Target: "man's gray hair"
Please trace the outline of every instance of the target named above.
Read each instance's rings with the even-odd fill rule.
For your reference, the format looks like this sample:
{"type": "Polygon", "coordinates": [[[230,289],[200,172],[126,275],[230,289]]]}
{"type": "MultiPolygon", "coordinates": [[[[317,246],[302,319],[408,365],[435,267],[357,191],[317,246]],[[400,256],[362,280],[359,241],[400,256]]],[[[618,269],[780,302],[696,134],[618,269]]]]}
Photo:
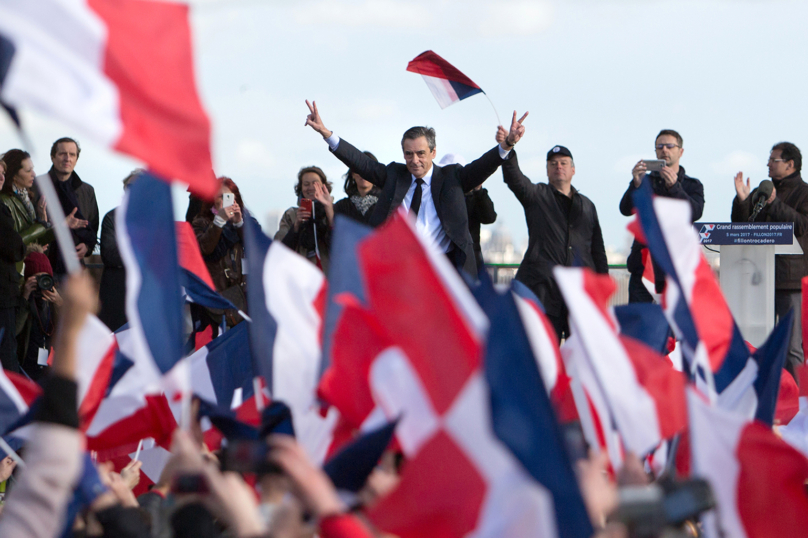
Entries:
{"type": "Polygon", "coordinates": [[[403,149],[404,140],[414,140],[421,137],[425,137],[430,151],[434,150],[436,146],[436,134],[434,128],[423,126],[415,126],[417,127],[412,127],[405,132],[402,138],[401,144],[403,149]]]}

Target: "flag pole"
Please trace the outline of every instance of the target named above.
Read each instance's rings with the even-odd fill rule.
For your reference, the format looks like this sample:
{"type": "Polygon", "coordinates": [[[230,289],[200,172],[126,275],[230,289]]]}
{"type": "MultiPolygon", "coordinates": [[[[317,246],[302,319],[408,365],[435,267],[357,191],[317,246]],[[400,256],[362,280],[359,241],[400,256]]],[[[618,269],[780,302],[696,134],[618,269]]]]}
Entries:
{"type": "Polygon", "coordinates": [[[484,95],[491,105],[494,111],[497,119],[498,125],[499,126],[503,125],[502,124],[496,108],[491,100],[485,92],[483,90],[483,95],[484,95]]]}
{"type": "Polygon", "coordinates": [[[16,453],[2,436],[0,436],[0,448],[14,461],[22,468],[25,468],[25,464],[18,454],[16,453]]]}

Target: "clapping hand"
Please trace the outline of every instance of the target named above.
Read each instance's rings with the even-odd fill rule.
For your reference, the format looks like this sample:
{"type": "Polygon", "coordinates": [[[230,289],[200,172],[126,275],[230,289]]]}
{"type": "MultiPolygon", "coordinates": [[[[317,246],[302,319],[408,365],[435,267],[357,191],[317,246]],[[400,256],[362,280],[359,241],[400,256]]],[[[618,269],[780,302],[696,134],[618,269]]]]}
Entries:
{"type": "Polygon", "coordinates": [[[742,202],[746,200],[751,192],[750,180],[748,177],[745,184],[743,178],[743,172],[738,172],[735,177],[734,180],[736,192],[738,199],[742,202]]]}
{"type": "Polygon", "coordinates": [[[306,118],[305,126],[310,126],[325,138],[329,138],[333,133],[327,129],[324,125],[317,108],[315,100],[310,103],[306,99],[306,103],[309,109],[310,113],[306,118]]]}

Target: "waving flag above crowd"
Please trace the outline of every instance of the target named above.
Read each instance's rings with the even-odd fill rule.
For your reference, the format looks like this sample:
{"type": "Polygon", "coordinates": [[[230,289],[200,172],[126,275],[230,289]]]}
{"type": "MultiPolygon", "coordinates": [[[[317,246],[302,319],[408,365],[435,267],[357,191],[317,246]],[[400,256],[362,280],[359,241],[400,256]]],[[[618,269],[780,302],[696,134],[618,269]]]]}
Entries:
{"type": "Polygon", "coordinates": [[[146,0],[8,0],[0,5],[0,100],[4,105],[21,109],[30,108],[60,120],[99,143],[145,161],[152,172],[166,179],[178,179],[189,184],[194,193],[212,199],[218,188],[212,172],[210,124],[196,90],[188,6],[180,3],[146,0]]]}
{"type": "MultiPolygon", "coordinates": [[[[498,315],[500,302],[510,300],[508,315],[498,327],[491,358],[497,355],[500,367],[492,376],[503,383],[512,376],[522,377],[526,391],[507,395],[497,383],[497,409],[512,418],[518,409],[524,419],[540,416],[544,419],[530,426],[543,441],[546,453],[532,455],[506,447],[514,432],[524,433],[525,422],[508,425],[517,428],[493,436],[494,408],[489,396],[495,388],[482,367],[489,320],[443,255],[422,243],[404,217],[396,216],[384,229],[364,237],[353,238],[357,282],[343,288],[340,306],[333,339],[332,361],[321,382],[319,394],[358,426],[376,424],[373,416],[380,415],[380,420],[400,418],[395,436],[408,459],[398,487],[368,512],[372,521],[382,529],[400,536],[510,536],[587,536],[592,533],[563,448],[556,431],[546,426],[555,423],[545,386],[513,298],[489,296],[493,315],[498,315]],[[518,346],[520,365],[531,375],[524,375],[507,361],[516,360],[514,345],[518,346]],[[517,462],[528,456],[531,473],[517,462]],[[539,472],[535,463],[555,461],[539,472]],[[360,291],[361,297],[351,296],[349,287],[360,291]],[[522,338],[514,339],[514,329],[522,338]]],[[[357,231],[349,226],[336,229],[336,235],[357,231]]]]}
{"type": "Polygon", "coordinates": [[[484,93],[480,87],[456,68],[440,56],[430,50],[422,53],[408,63],[407,70],[421,75],[440,106],[443,109],[459,101],[480,93],[484,93]]]}
{"type": "Polygon", "coordinates": [[[699,396],[689,389],[688,394],[691,442],[694,475],[708,480],[713,488],[719,509],[713,513],[707,514],[702,519],[708,538],[728,537],[741,538],[804,536],[808,527],[808,497],[805,492],[805,483],[808,478],[808,459],[781,439],[769,428],[758,422],[752,422],[741,415],[712,406],[702,400],[699,396]]]}
{"type": "Polygon", "coordinates": [[[681,373],[675,371],[667,360],[641,342],[619,335],[616,321],[608,309],[608,300],[616,289],[616,285],[609,275],[598,275],[586,269],[556,267],[554,275],[570,311],[570,321],[581,342],[587,358],[602,388],[626,448],[639,455],[646,454],[662,441],[668,439],[685,428],[687,421],[684,394],[685,379],[681,373]]]}
{"type": "Polygon", "coordinates": [[[638,239],[647,244],[653,258],[666,274],[666,285],[664,293],[664,311],[677,337],[681,341],[688,374],[704,381],[706,389],[715,395],[712,374],[719,369],[730,354],[739,354],[745,362],[749,353],[713,273],[701,250],[697,234],[691,223],[691,205],[681,200],[653,196],[649,182],[644,182],[632,196],[639,220],[631,223],[629,227],[638,239]]]}
{"type": "Polygon", "coordinates": [[[330,444],[332,431],[337,415],[332,413],[324,418],[320,415],[315,396],[321,368],[320,362],[322,356],[320,338],[326,293],[326,282],[322,271],[279,241],[272,241],[263,233],[255,220],[248,217],[245,221],[245,250],[250,253],[247,259],[248,299],[249,308],[251,353],[256,374],[263,376],[273,400],[277,399],[286,403],[292,411],[298,439],[315,461],[322,461],[330,444]]]}

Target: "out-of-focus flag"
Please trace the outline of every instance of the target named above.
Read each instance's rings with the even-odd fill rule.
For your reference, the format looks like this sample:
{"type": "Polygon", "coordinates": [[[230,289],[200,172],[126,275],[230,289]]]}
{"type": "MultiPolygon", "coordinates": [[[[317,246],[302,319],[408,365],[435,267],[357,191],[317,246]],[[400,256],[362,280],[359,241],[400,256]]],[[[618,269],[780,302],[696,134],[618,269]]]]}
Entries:
{"type": "Polygon", "coordinates": [[[187,182],[195,194],[208,198],[214,197],[219,186],[211,173],[210,124],[196,90],[188,6],[180,3],[144,0],[8,0],[0,4],[0,78],[0,101],[8,107],[31,108],[58,119],[97,142],[146,162],[150,170],[162,177],[187,182]]]}
{"type": "Polygon", "coordinates": [[[331,441],[333,427],[336,422],[336,411],[323,418],[320,414],[316,399],[316,389],[320,374],[322,315],[326,298],[326,281],[322,271],[279,241],[272,241],[263,233],[255,220],[247,217],[245,221],[245,250],[249,253],[247,257],[247,298],[249,313],[252,320],[249,326],[251,352],[254,374],[263,376],[272,398],[286,403],[292,411],[294,425],[298,440],[315,462],[322,462],[331,441]]]}
{"type": "Polygon", "coordinates": [[[808,477],[808,459],[775,435],[770,428],[756,421],[750,421],[741,415],[712,406],[702,400],[692,389],[688,389],[688,395],[693,475],[710,481],[717,503],[717,511],[702,515],[701,519],[707,538],[723,536],[741,538],[792,536],[804,536],[808,527],[808,498],[804,485],[808,477]]]}
{"type": "Polygon", "coordinates": [[[479,93],[485,93],[479,86],[443,58],[432,51],[428,50],[419,55],[408,63],[407,70],[421,75],[440,106],[443,109],[459,101],[479,93]]]}
{"type": "Polygon", "coordinates": [[[586,357],[602,387],[626,448],[639,455],[647,454],[662,441],[683,430],[687,423],[684,389],[686,377],[673,369],[669,361],[639,341],[618,334],[616,320],[608,308],[608,300],[617,288],[614,282],[608,275],[598,275],[584,268],[563,268],[559,266],[554,269],[554,275],[570,312],[570,321],[583,346],[586,357]]]}
{"type": "Polygon", "coordinates": [[[666,284],[663,303],[665,314],[678,339],[682,342],[687,374],[697,377],[697,382],[705,392],[715,396],[712,376],[729,357],[738,354],[744,362],[750,355],[737,327],[711,268],[702,253],[697,234],[691,223],[691,205],[680,200],[663,197],[654,197],[649,183],[645,182],[633,195],[638,220],[630,223],[629,228],[639,240],[647,245],[653,258],[666,274],[666,284]]]}

